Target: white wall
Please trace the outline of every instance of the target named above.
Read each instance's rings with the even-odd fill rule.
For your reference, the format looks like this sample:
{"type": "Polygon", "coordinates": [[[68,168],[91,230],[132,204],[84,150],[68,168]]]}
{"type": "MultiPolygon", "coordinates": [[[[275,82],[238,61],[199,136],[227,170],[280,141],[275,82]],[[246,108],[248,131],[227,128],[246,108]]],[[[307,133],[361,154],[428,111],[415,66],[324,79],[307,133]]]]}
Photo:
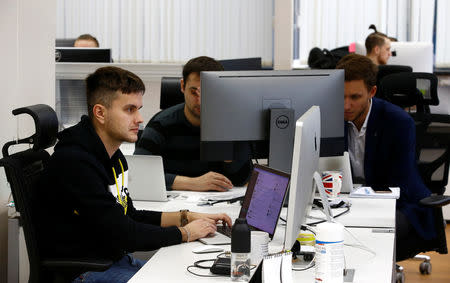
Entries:
{"type": "MultiPolygon", "coordinates": [[[[17,123],[11,112],[13,108],[39,103],[44,103],[54,107],[55,94],[54,85],[55,76],[54,59],[54,42],[56,27],[56,0],[43,0],[39,1],[29,0],[0,0],[0,7],[0,56],[2,64],[0,71],[0,84],[2,88],[0,96],[0,146],[17,135],[16,127],[17,123]]],[[[9,194],[4,179],[3,169],[0,175],[0,282],[6,282],[7,266],[7,211],[5,207],[9,194]]],[[[19,137],[23,137],[32,132],[33,127],[29,119],[20,119],[20,126],[19,137]]]]}

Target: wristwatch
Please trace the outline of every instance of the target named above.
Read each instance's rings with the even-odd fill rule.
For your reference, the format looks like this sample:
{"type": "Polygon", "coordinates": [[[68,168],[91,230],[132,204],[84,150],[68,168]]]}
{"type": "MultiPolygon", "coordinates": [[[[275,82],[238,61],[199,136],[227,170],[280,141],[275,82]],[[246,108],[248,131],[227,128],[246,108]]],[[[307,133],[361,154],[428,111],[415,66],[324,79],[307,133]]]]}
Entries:
{"type": "Polygon", "coordinates": [[[182,227],[189,223],[188,218],[188,216],[187,218],[189,210],[185,209],[186,210],[180,210],[180,222],[182,227]]]}

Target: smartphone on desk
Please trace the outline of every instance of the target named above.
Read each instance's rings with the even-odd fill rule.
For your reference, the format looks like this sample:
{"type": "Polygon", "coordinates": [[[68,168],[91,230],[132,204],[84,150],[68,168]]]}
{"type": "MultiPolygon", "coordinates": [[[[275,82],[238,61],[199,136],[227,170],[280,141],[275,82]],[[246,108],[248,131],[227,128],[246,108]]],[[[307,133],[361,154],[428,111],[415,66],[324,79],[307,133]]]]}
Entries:
{"type": "Polygon", "coordinates": [[[377,185],[375,186],[371,186],[371,187],[375,193],[391,193],[391,189],[390,191],[389,186],[381,185],[377,185]]]}

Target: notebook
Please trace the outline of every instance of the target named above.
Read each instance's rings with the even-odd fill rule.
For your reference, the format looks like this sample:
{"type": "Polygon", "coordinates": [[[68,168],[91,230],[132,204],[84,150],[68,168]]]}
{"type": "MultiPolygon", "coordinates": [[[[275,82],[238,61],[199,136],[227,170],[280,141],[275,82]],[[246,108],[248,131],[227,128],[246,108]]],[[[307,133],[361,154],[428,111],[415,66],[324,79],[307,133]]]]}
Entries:
{"type": "Polygon", "coordinates": [[[128,189],[133,200],[144,201],[167,201],[167,194],[166,190],[163,166],[162,158],[161,156],[141,155],[128,155],[130,156],[125,156],[128,164],[128,189]]]}
{"type": "MultiPolygon", "coordinates": [[[[269,234],[270,240],[274,236],[284,199],[289,186],[290,174],[285,173],[265,166],[255,165],[249,182],[247,188],[239,215],[240,218],[246,218],[249,226],[251,230],[264,231],[269,234]]],[[[216,232],[213,237],[207,237],[199,239],[201,243],[212,245],[227,244],[231,244],[231,237],[216,232]]]]}

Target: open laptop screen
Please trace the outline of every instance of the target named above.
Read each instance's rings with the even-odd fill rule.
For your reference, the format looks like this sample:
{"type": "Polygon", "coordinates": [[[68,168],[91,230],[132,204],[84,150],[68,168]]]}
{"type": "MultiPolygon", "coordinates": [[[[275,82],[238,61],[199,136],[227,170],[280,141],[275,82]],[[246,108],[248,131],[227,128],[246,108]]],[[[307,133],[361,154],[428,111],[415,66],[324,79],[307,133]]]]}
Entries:
{"type": "Polygon", "coordinates": [[[239,217],[245,217],[249,225],[257,230],[268,232],[269,236],[272,238],[274,234],[285,195],[289,184],[290,176],[289,174],[266,167],[256,165],[249,183],[239,217]]]}

